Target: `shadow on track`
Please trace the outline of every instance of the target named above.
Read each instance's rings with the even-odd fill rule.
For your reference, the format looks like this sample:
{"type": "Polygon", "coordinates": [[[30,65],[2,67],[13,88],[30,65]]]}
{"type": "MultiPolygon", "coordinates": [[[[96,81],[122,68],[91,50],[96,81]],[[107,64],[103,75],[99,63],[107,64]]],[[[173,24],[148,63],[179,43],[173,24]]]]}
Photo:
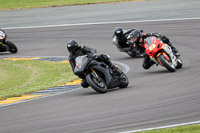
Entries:
{"type": "Polygon", "coordinates": [[[86,96],[87,95],[106,95],[107,93],[111,93],[117,91],[124,90],[125,89],[129,89],[133,87],[129,86],[125,88],[120,88],[116,87],[118,88],[107,89],[109,90],[105,93],[101,94],[94,91],[93,90],[93,89],[89,87],[87,88],[92,90],[89,91],[85,91],[84,93],[80,93],[80,95],[86,96]]]}

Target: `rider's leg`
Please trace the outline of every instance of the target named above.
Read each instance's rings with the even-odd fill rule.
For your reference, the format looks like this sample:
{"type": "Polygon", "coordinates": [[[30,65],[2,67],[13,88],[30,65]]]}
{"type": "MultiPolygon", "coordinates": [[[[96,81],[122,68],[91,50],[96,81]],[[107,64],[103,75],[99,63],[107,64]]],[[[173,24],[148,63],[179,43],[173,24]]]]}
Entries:
{"type": "Polygon", "coordinates": [[[150,57],[147,55],[146,54],[143,61],[143,65],[142,65],[144,69],[149,69],[151,66],[155,64],[151,59],[150,61],[150,57]]]}
{"type": "Polygon", "coordinates": [[[78,75],[78,77],[82,79],[81,82],[81,86],[84,88],[90,87],[89,86],[85,78],[85,75],[78,75]]]}
{"type": "Polygon", "coordinates": [[[114,65],[113,64],[108,56],[104,54],[102,54],[97,57],[111,68],[111,69],[119,74],[121,74],[121,70],[120,70],[114,65]]]}
{"type": "Polygon", "coordinates": [[[81,84],[82,87],[85,88],[89,87],[89,86],[85,79],[82,79],[81,84]]]}
{"type": "Polygon", "coordinates": [[[165,36],[162,37],[163,42],[168,44],[172,49],[173,52],[177,55],[178,54],[178,50],[173,46],[169,40],[170,39],[165,36]]]}

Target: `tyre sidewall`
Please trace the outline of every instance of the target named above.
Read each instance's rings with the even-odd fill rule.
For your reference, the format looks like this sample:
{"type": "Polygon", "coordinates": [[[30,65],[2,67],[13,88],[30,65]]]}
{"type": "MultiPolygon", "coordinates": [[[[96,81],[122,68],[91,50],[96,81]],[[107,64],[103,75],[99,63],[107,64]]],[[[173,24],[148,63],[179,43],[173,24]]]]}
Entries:
{"type": "Polygon", "coordinates": [[[119,78],[120,83],[119,87],[121,88],[125,88],[129,85],[129,81],[127,77],[123,72],[120,77],[124,77],[120,79],[119,78]]]}
{"type": "Polygon", "coordinates": [[[103,81],[103,82],[105,86],[106,87],[102,88],[95,84],[92,78],[92,76],[93,75],[90,74],[86,75],[86,80],[87,82],[96,92],[101,93],[106,93],[107,91],[107,87],[105,83],[105,81],[103,81]]]}
{"type": "Polygon", "coordinates": [[[168,62],[162,54],[158,57],[158,58],[165,68],[172,72],[175,72],[176,68],[168,63],[168,62]]]}
{"type": "Polygon", "coordinates": [[[13,53],[17,53],[18,50],[14,43],[10,42],[12,41],[7,41],[6,44],[9,48],[9,52],[13,53]]]}

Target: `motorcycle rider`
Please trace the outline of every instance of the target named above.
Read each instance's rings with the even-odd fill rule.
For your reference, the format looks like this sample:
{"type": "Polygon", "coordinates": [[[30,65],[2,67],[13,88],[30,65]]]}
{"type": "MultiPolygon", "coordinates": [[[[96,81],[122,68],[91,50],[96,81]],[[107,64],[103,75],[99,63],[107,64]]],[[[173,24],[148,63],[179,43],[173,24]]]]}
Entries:
{"type": "Polygon", "coordinates": [[[5,31],[0,28],[0,44],[2,45],[0,45],[2,48],[3,49],[8,50],[9,49],[7,45],[3,44],[5,43],[5,39],[1,39],[4,38],[8,37],[7,36],[5,32],[5,31]]]}
{"type": "MultiPolygon", "coordinates": [[[[142,33],[138,30],[134,30],[130,33],[129,37],[132,42],[137,44],[138,45],[142,46],[145,42],[145,40],[147,37],[154,36],[161,39],[164,43],[166,43],[172,48],[172,52],[177,56],[179,56],[178,51],[171,43],[169,40],[170,39],[166,37],[166,36],[159,33],[142,33]]],[[[146,53],[144,56],[143,64],[143,68],[145,69],[149,69],[154,63],[146,53]]]]}
{"type": "MultiPolygon", "coordinates": [[[[129,38],[129,34],[136,29],[127,30],[129,31],[124,30],[120,27],[116,27],[114,31],[113,40],[113,44],[115,44],[119,50],[119,51],[124,52],[125,52],[131,49],[130,44],[132,43],[129,38]]],[[[143,48],[142,48],[136,44],[136,45],[133,46],[137,49],[138,52],[138,55],[143,56],[144,51],[143,48]]],[[[142,30],[141,31],[142,33],[142,30]]]]}
{"type": "MultiPolygon", "coordinates": [[[[67,42],[67,50],[68,50],[70,54],[69,57],[69,61],[73,71],[74,73],[74,69],[76,64],[75,65],[75,60],[78,56],[87,55],[87,56],[92,58],[98,61],[101,61],[108,65],[113,71],[119,74],[121,74],[121,70],[120,70],[113,65],[108,55],[103,54],[99,55],[96,55],[97,51],[96,49],[87,47],[88,46],[80,46],[75,40],[71,40],[67,42]]],[[[87,88],[89,86],[86,81],[84,75],[76,75],[83,80],[81,82],[82,87],[87,88]]]]}
{"type": "Polygon", "coordinates": [[[115,44],[119,50],[119,51],[123,52],[128,50],[129,48],[129,42],[127,38],[130,33],[134,30],[136,29],[132,29],[127,31],[124,30],[120,27],[116,27],[114,31],[113,40],[113,44],[115,44]]]}

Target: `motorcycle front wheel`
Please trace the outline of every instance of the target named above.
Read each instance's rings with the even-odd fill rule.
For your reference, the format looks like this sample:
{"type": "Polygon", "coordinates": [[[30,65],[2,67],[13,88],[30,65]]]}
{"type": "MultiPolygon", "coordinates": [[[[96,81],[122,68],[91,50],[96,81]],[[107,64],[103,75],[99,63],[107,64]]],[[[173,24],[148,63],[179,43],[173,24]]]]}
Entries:
{"type": "Polygon", "coordinates": [[[8,51],[12,53],[17,53],[18,50],[14,43],[10,42],[12,41],[7,41],[6,44],[8,46],[9,50],[8,51]]]}
{"type": "Polygon", "coordinates": [[[158,58],[165,68],[172,72],[175,72],[176,69],[173,64],[165,59],[165,57],[161,54],[158,58]]]}
{"type": "Polygon", "coordinates": [[[107,87],[104,80],[97,74],[97,76],[94,74],[89,74],[87,75],[86,76],[86,80],[87,82],[96,92],[101,93],[106,93],[107,91],[107,87]]]}

